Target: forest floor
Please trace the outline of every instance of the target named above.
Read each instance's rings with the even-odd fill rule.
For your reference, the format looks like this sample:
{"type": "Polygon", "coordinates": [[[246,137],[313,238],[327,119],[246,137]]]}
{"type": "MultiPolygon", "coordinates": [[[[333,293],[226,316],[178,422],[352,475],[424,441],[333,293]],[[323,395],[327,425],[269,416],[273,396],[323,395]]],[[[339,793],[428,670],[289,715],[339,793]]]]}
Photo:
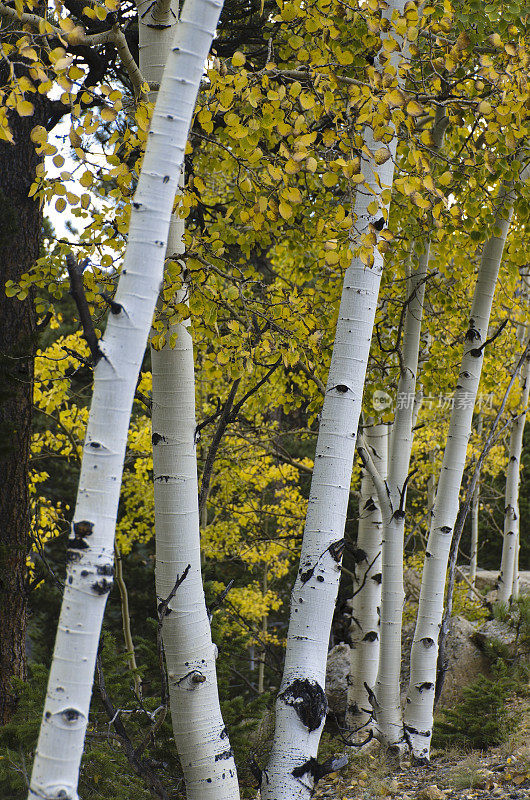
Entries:
{"type": "Polygon", "coordinates": [[[516,800],[530,800],[530,703],[528,699],[513,701],[512,728],[506,743],[487,751],[439,750],[433,752],[431,763],[427,766],[412,766],[407,760],[394,767],[385,760],[384,756],[376,751],[353,758],[348,766],[340,772],[321,780],[314,797],[323,800],[415,800],[474,800],[480,798],[494,798],[516,800]]]}

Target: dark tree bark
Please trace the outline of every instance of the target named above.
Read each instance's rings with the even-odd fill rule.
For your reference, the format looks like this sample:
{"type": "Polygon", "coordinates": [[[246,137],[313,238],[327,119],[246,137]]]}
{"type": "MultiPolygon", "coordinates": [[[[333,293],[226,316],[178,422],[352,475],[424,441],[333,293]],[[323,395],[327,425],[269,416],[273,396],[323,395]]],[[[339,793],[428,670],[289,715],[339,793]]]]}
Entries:
{"type": "Polygon", "coordinates": [[[36,110],[32,117],[20,118],[12,114],[11,129],[16,143],[0,142],[0,724],[8,722],[16,707],[16,697],[11,685],[12,677],[26,679],[26,617],[27,595],[26,558],[29,547],[30,514],[28,486],[33,386],[33,371],[36,339],[35,318],[32,297],[22,300],[6,297],[4,284],[8,280],[17,281],[32,265],[38,256],[42,217],[38,202],[27,197],[39,161],[30,138],[31,128],[44,122],[44,102],[39,104],[38,96],[32,95],[36,110]]]}

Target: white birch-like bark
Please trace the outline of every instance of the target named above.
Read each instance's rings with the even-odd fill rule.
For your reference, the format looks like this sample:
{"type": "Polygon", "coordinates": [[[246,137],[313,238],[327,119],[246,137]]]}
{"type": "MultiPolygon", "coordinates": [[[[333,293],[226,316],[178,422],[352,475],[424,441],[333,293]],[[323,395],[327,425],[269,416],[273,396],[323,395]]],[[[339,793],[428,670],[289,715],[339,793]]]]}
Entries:
{"type": "MultiPolygon", "coordinates": [[[[430,251],[430,239],[428,236],[419,255],[417,267],[407,282],[408,295],[402,347],[402,366],[398,383],[395,419],[393,425],[388,479],[386,484],[390,506],[384,519],[382,557],[381,640],[378,672],[375,687],[377,736],[385,745],[399,749],[404,746],[403,719],[400,698],[401,642],[403,604],[404,600],[403,571],[405,514],[407,483],[413,439],[413,429],[417,416],[416,389],[425,291],[430,251]]],[[[437,110],[432,133],[436,152],[441,148],[447,123],[443,110],[437,110]]]]}
{"type": "Polygon", "coordinates": [[[156,588],[158,601],[162,601],[169,596],[177,577],[191,564],[188,575],[169,604],[162,628],[174,738],[184,774],[187,800],[237,800],[239,796],[236,768],[219,705],[214,649],[202,585],[195,436],[195,393],[193,343],[190,333],[183,324],[171,327],[171,335],[178,334],[175,346],[151,351],[153,379],[153,463],[155,494],[156,562],[156,588]]]}
{"type": "MultiPolygon", "coordinates": [[[[364,467],[361,474],[358,532],[356,546],[356,578],[353,583],[352,616],[350,630],[352,646],[350,672],[348,681],[346,723],[349,730],[363,740],[372,730],[373,715],[369,697],[374,688],[378,668],[380,635],[381,578],[382,565],[381,558],[383,524],[382,513],[377,492],[368,470],[364,467]]],[[[373,419],[368,419],[363,429],[364,442],[383,481],[387,474],[389,425],[383,424],[374,424],[373,419]]]]}
{"type": "MultiPolygon", "coordinates": [[[[510,437],[505,492],[505,501],[503,547],[501,565],[498,581],[498,590],[497,603],[508,603],[518,597],[518,560],[520,524],[519,519],[519,497],[520,471],[524,432],[530,389],[530,357],[521,370],[520,384],[522,412],[513,420],[510,437]]],[[[526,335],[526,326],[521,326],[518,338],[524,341],[526,335]]]]}
{"type": "Polygon", "coordinates": [[[127,249],[115,299],[117,312],[110,314],[104,337],[100,342],[101,357],[94,371],[94,389],[84,448],[77,500],[68,552],[69,559],[62,607],[29,793],[29,800],[77,800],[78,776],[88,718],[94,671],[102,619],[108,593],[112,585],[114,532],[130,414],[138,374],[161,281],[170,217],[199,84],[222,4],[213,0],[187,0],[163,76],[159,99],[155,109],[142,168],[132,205],[127,249]]]}
{"type": "Polygon", "coordinates": [[[415,758],[423,760],[429,758],[433,719],[433,709],[438,649],[438,638],[443,612],[445,580],[452,534],[459,506],[459,494],[465,463],[467,447],[471,431],[473,412],[480,380],[482,362],[496,283],[513,209],[514,187],[503,183],[499,192],[494,227],[500,235],[492,235],[484,245],[476,283],[469,324],[465,337],[461,367],[454,396],[448,436],[432,514],[421,585],[418,614],[411,654],[410,677],[404,719],[406,739],[415,758]]]}
{"type": "MultiPolygon", "coordinates": [[[[202,584],[195,433],[195,384],[193,342],[187,324],[172,325],[166,332],[166,344],[159,350],[151,349],[152,375],[152,425],[156,559],[155,578],[158,602],[163,602],[170,594],[177,578],[190,566],[186,579],[169,603],[161,626],[169,687],[169,700],[174,738],[184,775],[188,800],[237,800],[239,796],[236,768],[219,705],[214,648],[202,584]],[[176,337],[173,348],[169,340],[176,337]]],[[[179,9],[177,0],[152,3],[143,0],[138,6],[140,69],[151,86],[158,84],[171,46],[179,9]]],[[[175,260],[183,250],[184,220],[174,213],[171,223],[166,256],[175,260]]],[[[156,97],[156,90],[151,93],[152,100],[156,97]]]]}
{"type": "MultiPolygon", "coordinates": [[[[368,358],[383,264],[382,256],[375,245],[372,267],[365,266],[358,256],[354,256],[345,274],[333,350],[320,423],[298,575],[291,595],[291,611],[283,676],[276,704],[276,726],[270,758],[261,780],[261,800],[308,800],[315,785],[314,763],[327,711],[327,703],[324,689],[329,635],[340,577],[340,566],[354,452],[368,358]]],[[[367,232],[370,223],[378,222],[388,208],[382,197],[382,188],[392,186],[396,145],[396,135],[387,145],[391,157],[379,166],[371,155],[382,145],[374,139],[372,129],[367,126],[363,132],[362,171],[369,189],[359,188],[355,195],[354,215],[359,233],[367,232]],[[380,208],[374,215],[367,208],[375,198],[380,208]]],[[[403,13],[404,0],[392,0],[383,14],[390,18],[394,12],[403,13]]],[[[401,51],[392,52],[391,62],[397,69],[401,58],[401,51]]]]}
{"type": "MultiPolygon", "coordinates": [[[[468,593],[469,599],[474,599],[475,595],[474,591],[475,585],[478,560],[479,524],[480,492],[480,472],[479,472],[473,494],[471,509],[471,530],[470,553],[469,581],[470,585],[468,593]]],[[[482,414],[480,413],[478,423],[477,430],[479,437],[479,442],[481,439],[483,424],[482,414]]]]}

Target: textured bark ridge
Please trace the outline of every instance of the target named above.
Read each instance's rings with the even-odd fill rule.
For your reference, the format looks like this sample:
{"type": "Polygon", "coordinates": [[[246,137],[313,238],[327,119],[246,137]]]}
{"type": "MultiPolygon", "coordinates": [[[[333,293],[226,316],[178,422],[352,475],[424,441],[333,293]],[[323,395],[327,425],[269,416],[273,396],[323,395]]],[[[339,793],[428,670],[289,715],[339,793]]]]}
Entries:
{"type": "Polygon", "coordinates": [[[78,775],[86,730],[101,623],[111,581],[114,552],[114,533],[130,414],[138,375],[161,282],[171,214],[198,89],[222,4],[213,0],[186,0],[167,62],[148,137],[148,143],[131,211],[127,249],[115,299],[119,312],[109,316],[104,337],[98,341],[101,354],[94,371],[94,389],[85,442],[73,527],[69,544],[70,558],[44,712],[29,791],[29,800],[77,800],[78,775]]]}
{"type": "MultiPolygon", "coordinates": [[[[29,547],[30,508],[29,503],[28,479],[33,393],[33,367],[36,331],[32,297],[22,300],[6,296],[4,287],[7,280],[18,282],[22,275],[29,270],[38,256],[42,216],[38,202],[27,196],[39,161],[30,138],[31,128],[45,122],[45,99],[35,95],[33,99],[35,111],[32,117],[10,116],[10,123],[15,145],[0,140],[0,487],[0,724],[7,723],[16,707],[16,698],[9,689],[12,677],[26,679],[26,657],[25,650],[27,593],[26,578],[26,557],[29,547]]],[[[5,65],[0,68],[0,77],[4,77],[5,65]]]]}

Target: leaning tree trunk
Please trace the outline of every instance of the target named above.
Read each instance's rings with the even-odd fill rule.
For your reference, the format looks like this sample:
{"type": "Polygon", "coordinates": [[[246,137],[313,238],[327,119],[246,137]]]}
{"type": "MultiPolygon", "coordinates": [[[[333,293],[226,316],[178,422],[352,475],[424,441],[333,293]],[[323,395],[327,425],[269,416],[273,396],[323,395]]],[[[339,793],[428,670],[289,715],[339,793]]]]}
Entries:
{"type": "MultiPolygon", "coordinates": [[[[160,349],[151,348],[152,376],[152,426],[156,551],[156,592],[160,603],[169,596],[177,579],[190,565],[185,581],[169,603],[162,625],[165,658],[169,681],[169,698],[174,738],[184,774],[187,800],[236,800],[239,796],[236,767],[219,706],[214,649],[202,583],[195,434],[195,386],[193,341],[186,325],[173,325],[165,331],[167,343],[160,349]]],[[[138,3],[140,48],[140,72],[150,84],[158,84],[172,41],[171,29],[178,19],[178,3],[156,3],[138,3]]],[[[184,220],[174,213],[171,222],[166,258],[176,260],[183,249],[184,220]]]]}
{"type": "Polygon", "coordinates": [[[168,59],[148,138],[148,144],[131,210],[128,243],[113,310],[99,346],[101,354],[94,371],[94,389],[87,430],[72,534],[69,541],[67,579],[29,795],[30,800],[55,800],[60,797],[77,800],[78,775],[88,717],[94,670],[104,607],[112,584],[114,533],[130,414],[138,374],[161,281],[171,213],[198,88],[222,4],[215,0],[187,0],[168,59]]]}
{"type": "Polygon", "coordinates": [[[39,159],[30,138],[31,129],[44,121],[40,116],[42,103],[36,102],[33,118],[11,115],[10,124],[15,144],[0,141],[0,484],[0,650],[0,725],[8,722],[16,706],[16,697],[10,687],[12,677],[26,679],[26,610],[27,604],[26,559],[29,548],[30,510],[28,486],[33,393],[33,369],[35,350],[35,320],[32,298],[6,297],[5,281],[18,282],[38,257],[42,215],[38,202],[28,196],[39,159]]]}
{"type": "Polygon", "coordinates": [[[480,381],[482,362],[496,283],[512,213],[515,196],[514,186],[503,183],[497,199],[497,211],[493,227],[500,234],[491,236],[484,246],[475,289],[468,329],[465,335],[464,351],[454,399],[446,445],[432,515],[422,579],[417,620],[411,652],[410,676],[404,720],[406,737],[414,757],[422,761],[429,758],[432,729],[439,633],[442,620],[446,571],[453,530],[459,507],[459,495],[472,423],[473,411],[480,381]]]}
{"type": "MultiPolygon", "coordinates": [[[[340,577],[345,524],[359,416],[383,262],[381,254],[374,243],[372,265],[367,267],[356,254],[345,274],[334,345],[320,423],[298,573],[292,593],[284,672],[276,704],[276,722],[271,755],[260,781],[262,800],[305,800],[311,795],[319,773],[315,766],[319,742],[327,711],[327,703],[324,688],[329,635],[340,577]]],[[[382,196],[382,186],[392,186],[396,145],[396,135],[388,145],[389,157],[382,165],[371,155],[381,147],[367,125],[363,132],[362,169],[369,191],[356,191],[354,215],[359,232],[363,231],[372,223],[374,234],[384,226],[388,205],[382,196]],[[371,204],[375,197],[379,206],[374,215],[371,204]]],[[[403,12],[403,0],[394,0],[384,11],[385,16],[403,12]]],[[[393,68],[399,67],[401,51],[399,43],[390,60],[393,68]]]]}
{"type": "MultiPolygon", "coordinates": [[[[359,739],[363,739],[372,732],[373,715],[370,702],[377,674],[379,658],[381,589],[381,557],[383,522],[380,504],[376,488],[367,468],[363,466],[361,482],[358,531],[355,554],[356,576],[353,585],[353,592],[350,634],[352,645],[349,680],[348,678],[346,722],[349,731],[359,739]]],[[[389,426],[385,424],[374,424],[371,418],[363,428],[363,439],[383,481],[387,476],[389,426]]]]}

